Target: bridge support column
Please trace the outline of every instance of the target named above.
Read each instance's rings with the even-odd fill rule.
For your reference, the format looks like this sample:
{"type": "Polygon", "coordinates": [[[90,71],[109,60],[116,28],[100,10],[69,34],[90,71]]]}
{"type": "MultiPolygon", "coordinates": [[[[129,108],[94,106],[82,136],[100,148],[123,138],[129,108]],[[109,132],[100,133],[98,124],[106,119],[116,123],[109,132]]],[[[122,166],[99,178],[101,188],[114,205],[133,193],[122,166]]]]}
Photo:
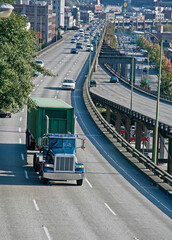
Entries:
{"type": "Polygon", "coordinates": [[[131,122],[130,118],[126,117],[125,130],[126,130],[125,133],[125,138],[127,142],[130,142],[130,132],[131,122]]]}
{"type": "Polygon", "coordinates": [[[123,77],[127,77],[127,64],[121,64],[121,74],[123,77]]]}
{"type": "Polygon", "coordinates": [[[164,151],[165,149],[164,150],[165,146],[164,148],[165,143],[165,139],[160,135],[160,159],[164,159],[164,151]]]}
{"type": "Polygon", "coordinates": [[[120,64],[117,64],[116,67],[116,72],[119,73],[120,73],[120,64]]]}
{"type": "Polygon", "coordinates": [[[137,122],[136,125],[136,137],[135,142],[136,140],[135,145],[136,149],[139,151],[141,151],[141,136],[142,128],[142,124],[137,122]]]}
{"type": "Polygon", "coordinates": [[[106,107],[106,120],[109,124],[110,122],[110,118],[111,114],[110,109],[109,107],[106,107]]]}
{"type": "MultiPolygon", "coordinates": [[[[153,139],[152,152],[152,159],[156,159],[154,157],[154,151],[153,150],[155,146],[155,128],[153,131],[153,139]]],[[[157,149],[157,157],[156,155],[157,161],[157,165],[158,163],[158,157],[159,143],[159,136],[158,134],[158,138],[157,149]]]]}
{"type": "Polygon", "coordinates": [[[168,153],[168,161],[167,172],[170,174],[172,174],[172,138],[169,138],[168,153]]]}
{"type": "Polygon", "coordinates": [[[133,69],[133,83],[135,83],[135,79],[136,65],[136,60],[134,57],[134,61],[133,66],[131,62],[130,67],[130,81],[131,83],[132,75],[132,67],[133,69]]]}
{"type": "Polygon", "coordinates": [[[95,73],[97,71],[98,61],[98,57],[95,62],[94,71],[95,73]]]}
{"type": "Polygon", "coordinates": [[[117,132],[120,133],[121,127],[121,114],[118,112],[117,111],[116,118],[115,127],[117,132]]]}

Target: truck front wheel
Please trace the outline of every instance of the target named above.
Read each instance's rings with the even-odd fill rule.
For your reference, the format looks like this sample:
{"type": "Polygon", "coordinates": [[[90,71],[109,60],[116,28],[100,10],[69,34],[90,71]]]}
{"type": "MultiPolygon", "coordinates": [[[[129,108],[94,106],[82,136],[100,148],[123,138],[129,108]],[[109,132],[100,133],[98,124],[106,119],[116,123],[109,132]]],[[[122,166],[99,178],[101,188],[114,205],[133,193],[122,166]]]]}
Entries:
{"type": "Polygon", "coordinates": [[[81,180],[77,180],[77,186],[81,186],[83,182],[83,179],[79,179],[81,180]]]}
{"type": "Polygon", "coordinates": [[[44,184],[48,184],[48,179],[46,178],[42,178],[43,185],[44,184]]]}
{"type": "Polygon", "coordinates": [[[33,166],[36,172],[40,171],[39,170],[38,163],[37,165],[36,158],[36,154],[34,154],[33,162],[33,166]]]}

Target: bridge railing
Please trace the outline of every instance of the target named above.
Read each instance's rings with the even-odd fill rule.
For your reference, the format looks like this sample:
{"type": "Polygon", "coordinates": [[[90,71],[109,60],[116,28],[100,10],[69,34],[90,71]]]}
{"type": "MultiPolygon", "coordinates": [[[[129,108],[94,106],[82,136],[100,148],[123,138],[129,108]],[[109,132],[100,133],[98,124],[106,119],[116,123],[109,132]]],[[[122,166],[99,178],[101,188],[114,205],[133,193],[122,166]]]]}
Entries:
{"type": "MultiPolygon", "coordinates": [[[[119,145],[123,148],[129,153],[130,153],[133,158],[137,159],[139,163],[140,163],[153,173],[153,175],[159,177],[157,178],[163,181],[161,183],[161,181],[157,183],[162,190],[167,191],[169,196],[172,197],[172,175],[169,174],[161,169],[149,159],[136,149],[131,146],[118,132],[111,128],[110,124],[106,121],[97,109],[90,95],[89,88],[89,76],[87,76],[87,77],[84,84],[83,91],[83,96],[85,104],[93,120],[100,121],[103,127],[102,128],[102,132],[108,132],[107,136],[112,136],[108,138],[114,143],[114,140],[116,140],[116,147],[119,148],[119,145]]],[[[92,62],[91,69],[90,68],[91,74],[92,74],[94,67],[95,67],[97,54],[96,53],[92,62]]],[[[100,48],[101,46],[101,40],[99,46],[100,48]]],[[[153,176],[152,179],[154,181],[153,176]]]]}

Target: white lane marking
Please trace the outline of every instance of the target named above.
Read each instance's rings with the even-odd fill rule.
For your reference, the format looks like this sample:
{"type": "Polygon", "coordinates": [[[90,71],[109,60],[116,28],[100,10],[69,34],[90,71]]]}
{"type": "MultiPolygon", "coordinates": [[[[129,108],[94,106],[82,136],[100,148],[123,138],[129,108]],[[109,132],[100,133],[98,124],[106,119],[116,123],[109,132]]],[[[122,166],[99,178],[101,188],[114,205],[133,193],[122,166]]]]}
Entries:
{"type": "Polygon", "coordinates": [[[24,112],[24,109],[22,109],[22,112],[24,112]]]}
{"type": "MultiPolygon", "coordinates": [[[[150,196],[157,202],[171,213],[172,211],[172,210],[169,209],[166,205],[161,202],[152,194],[138,182],[129,174],[125,171],[126,170],[119,165],[121,164],[119,164],[110,156],[96,139],[97,138],[93,137],[92,138],[96,144],[100,147],[105,154],[105,155],[109,157],[109,159],[113,161],[116,166],[119,166],[117,167],[123,171],[123,173],[124,173],[137,185],[146,193],[150,196]]],[[[90,135],[91,137],[91,134],[83,120],[79,111],[76,104],[76,98],[74,98],[74,104],[76,116],[79,116],[80,118],[80,120],[87,131],[88,133],[84,135],[90,135]]]]}
{"type": "Polygon", "coordinates": [[[21,132],[21,128],[19,128],[19,132],[21,132]]]}
{"type": "Polygon", "coordinates": [[[39,211],[39,208],[36,202],[37,201],[33,199],[33,201],[36,211],[39,211]]]}
{"type": "Polygon", "coordinates": [[[56,98],[57,98],[57,96],[53,97],[56,98]]]}
{"type": "Polygon", "coordinates": [[[116,213],[109,207],[107,203],[104,203],[105,205],[114,216],[116,216],[116,213]]]}
{"type": "Polygon", "coordinates": [[[43,80],[44,79],[41,79],[41,83],[43,80]]]}
{"type": "Polygon", "coordinates": [[[47,228],[43,225],[43,228],[48,239],[49,240],[51,240],[51,237],[49,233],[47,228]]]}
{"type": "Polygon", "coordinates": [[[32,90],[35,91],[35,88],[32,90]]]}
{"type": "Polygon", "coordinates": [[[19,144],[23,143],[22,142],[20,137],[19,140],[19,144]]]}
{"type": "Polygon", "coordinates": [[[39,85],[40,84],[35,85],[38,87],[39,85]]]}
{"type": "Polygon", "coordinates": [[[24,170],[26,180],[27,179],[29,179],[28,174],[26,170],[24,170]]]}
{"type": "Polygon", "coordinates": [[[22,121],[22,117],[21,116],[19,120],[22,121]]]}
{"type": "Polygon", "coordinates": [[[91,188],[93,188],[91,184],[86,177],[85,180],[90,187],[91,188]]]}
{"type": "Polygon", "coordinates": [[[21,153],[21,157],[24,162],[24,155],[25,154],[21,153]]]}

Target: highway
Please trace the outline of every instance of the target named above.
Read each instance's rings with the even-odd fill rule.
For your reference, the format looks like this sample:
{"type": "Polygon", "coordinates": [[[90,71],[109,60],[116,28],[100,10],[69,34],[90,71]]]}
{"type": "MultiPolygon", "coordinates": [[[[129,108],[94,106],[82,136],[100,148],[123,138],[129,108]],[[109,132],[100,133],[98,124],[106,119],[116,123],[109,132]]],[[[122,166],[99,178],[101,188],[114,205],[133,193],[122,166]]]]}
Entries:
{"type": "MultiPolygon", "coordinates": [[[[97,84],[97,88],[92,88],[91,91],[92,92],[111,101],[130,109],[131,93],[131,88],[127,87],[122,83],[121,82],[118,84],[110,83],[110,79],[111,75],[109,75],[107,71],[104,67],[99,65],[97,71],[93,73],[92,78],[96,80],[97,84]]],[[[156,99],[143,93],[142,94],[139,92],[135,90],[133,90],[133,98],[132,109],[137,112],[153,119],[155,119],[156,113],[156,99]]],[[[172,126],[172,114],[170,114],[172,111],[172,103],[167,103],[163,101],[160,101],[159,110],[159,121],[170,126],[172,126]]]]}
{"type": "MultiPolygon", "coordinates": [[[[76,186],[76,182],[51,182],[47,185],[42,184],[32,166],[32,162],[33,152],[28,152],[28,157],[25,144],[26,116],[26,107],[18,114],[12,115],[11,119],[5,118],[0,120],[0,224],[1,240],[42,240],[47,239],[62,240],[66,239],[79,240],[119,239],[126,240],[155,240],[159,239],[172,240],[171,220],[172,218],[172,201],[164,194],[145,178],[134,168],[126,160],[102,134],[91,118],[85,107],[82,97],[82,88],[88,69],[88,54],[82,49],[77,56],[70,54],[70,49],[73,45],[69,42],[74,33],[67,33],[64,37],[64,41],[46,52],[42,53],[39,58],[44,61],[45,67],[51,70],[56,76],[54,77],[44,77],[41,75],[34,80],[35,86],[31,95],[35,97],[46,97],[59,98],[74,106],[77,119],[76,132],[80,135],[86,137],[86,152],[78,148],[77,153],[79,161],[84,162],[86,170],[84,184],[80,187],[76,186]],[[76,90],[72,92],[61,90],[61,83],[64,77],[70,77],[76,79],[76,90]]],[[[113,89],[120,86],[107,83],[108,79],[104,79],[104,73],[100,69],[99,76],[100,80],[95,90],[100,91],[113,92],[113,89]]]]}

